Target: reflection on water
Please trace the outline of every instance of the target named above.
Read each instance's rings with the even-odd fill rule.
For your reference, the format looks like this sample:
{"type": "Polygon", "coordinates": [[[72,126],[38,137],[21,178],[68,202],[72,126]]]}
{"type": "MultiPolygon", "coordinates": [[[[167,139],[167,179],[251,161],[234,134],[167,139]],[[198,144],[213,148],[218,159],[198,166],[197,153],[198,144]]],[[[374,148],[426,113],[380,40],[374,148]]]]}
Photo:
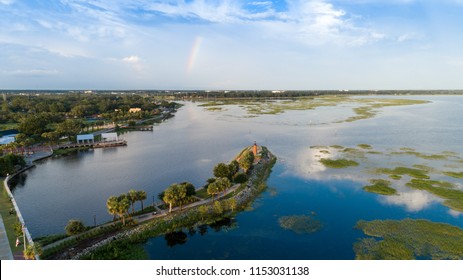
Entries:
{"type": "Polygon", "coordinates": [[[197,227],[191,227],[186,230],[186,232],[182,230],[178,231],[171,232],[164,235],[164,238],[168,247],[173,247],[177,245],[181,245],[185,244],[188,240],[188,236],[193,238],[198,232],[201,237],[208,233],[208,228],[212,229],[214,232],[227,231],[234,228],[236,226],[236,222],[234,218],[225,218],[215,222],[209,225],[201,225],[197,227]]]}
{"type": "MultiPolygon", "coordinates": [[[[327,107],[309,111],[288,111],[279,115],[261,115],[254,118],[236,118],[235,111],[240,111],[239,107],[230,107],[226,112],[213,112],[188,102],[177,113],[175,117],[155,127],[153,132],[134,132],[123,134],[129,146],[106,150],[98,149],[56,159],[45,160],[19,178],[14,194],[33,236],[62,232],[69,219],[79,219],[92,226],[94,214],[99,224],[112,219],[106,209],[106,201],[109,196],[126,192],[131,189],[142,189],[147,191],[149,200],[174,182],[190,181],[196,186],[202,186],[212,175],[212,168],[219,162],[229,161],[244,147],[256,141],[268,147],[279,158],[268,183],[279,194],[275,196],[266,193],[257,201],[253,211],[240,213],[231,224],[198,227],[194,230],[184,229],[183,233],[169,238],[175,246],[169,247],[163,237],[150,239],[145,247],[153,259],[344,259],[353,259],[352,243],[362,235],[352,228],[359,219],[383,219],[421,218],[463,226],[463,216],[451,212],[427,193],[408,189],[399,189],[400,196],[388,198],[365,192],[360,188],[369,180],[359,169],[353,168],[345,171],[329,170],[317,164],[320,154],[313,153],[309,147],[315,145],[339,145],[351,147],[364,142],[381,151],[410,147],[422,152],[433,153],[449,150],[463,154],[461,143],[463,136],[463,116],[460,112],[463,105],[463,96],[428,96],[412,98],[430,99],[433,103],[408,107],[385,107],[375,118],[350,123],[332,124],[333,120],[344,118],[351,108],[346,106],[340,110],[327,107]],[[279,216],[306,215],[314,210],[325,227],[321,231],[310,235],[300,235],[280,229],[278,222],[279,216]]],[[[375,160],[361,162],[363,166],[375,167],[375,160]]]]}
{"type": "Polygon", "coordinates": [[[187,234],[182,231],[177,231],[173,232],[165,234],[164,238],[165,238],[167,246],[169,247],[173,247],[176,245],[181,245],[186,243],[187,239],[187,234]]]}

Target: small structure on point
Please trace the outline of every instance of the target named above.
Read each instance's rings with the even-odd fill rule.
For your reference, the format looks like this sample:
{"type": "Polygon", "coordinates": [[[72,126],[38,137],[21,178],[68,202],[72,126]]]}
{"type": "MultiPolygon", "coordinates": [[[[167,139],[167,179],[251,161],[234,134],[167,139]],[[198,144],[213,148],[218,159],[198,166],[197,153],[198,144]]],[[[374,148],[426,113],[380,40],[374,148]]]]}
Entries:
{"type": "Polygon", "coordinates": [[[255,157],[256,157],[258,152],[258,148],[256,143],[255,141],[252,149],[254,156],[255,157]]]}

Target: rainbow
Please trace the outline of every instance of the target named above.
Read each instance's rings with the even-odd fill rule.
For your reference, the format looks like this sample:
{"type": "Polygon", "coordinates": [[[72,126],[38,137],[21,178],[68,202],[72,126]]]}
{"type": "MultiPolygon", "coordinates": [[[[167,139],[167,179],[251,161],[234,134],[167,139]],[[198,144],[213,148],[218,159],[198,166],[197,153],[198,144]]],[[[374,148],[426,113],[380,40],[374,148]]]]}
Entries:
{"type": "Polygon", "coordinates": [[[203,39],[201,36],[197,36],[192,46],[188,60],[186,69],[187,73],[190,73],[191,72],[193,68],[199,52],[203,39]]]}

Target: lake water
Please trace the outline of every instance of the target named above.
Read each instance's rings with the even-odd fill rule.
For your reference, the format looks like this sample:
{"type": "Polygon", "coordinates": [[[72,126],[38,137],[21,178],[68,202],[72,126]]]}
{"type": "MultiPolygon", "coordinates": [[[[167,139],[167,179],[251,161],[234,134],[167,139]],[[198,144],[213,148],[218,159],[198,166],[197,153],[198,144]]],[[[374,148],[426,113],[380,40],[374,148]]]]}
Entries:
{"type": "MultiPolygon", "coordinates": [[[[463,113],[463,96],[413,96],[404,98],[430,100],[430,104],[383,108],[376,117],[349,123],[335,123],[352,115],[352,106],[323,107],[305,111],[290,111],[277,115],[263,115],[249,119],[240,106],[226,106],[226,111],[208,111],[188,101],[177,113],[175,117],[155,127],[154,132],[131,132],[123,135],[129,146],[110,149],[99,149],[61,158],[42,161],[18,178],[18,183],[13,191],[31,234],[37,236],[63,232],[68,219],[79,219],[92,226],[94,215],[98,223],[112,219],[106,211],[106,201],[109,196],[126,192],[131,189],[144,189],[148,194],[146,205],[157,199],[157,194],[174,182],[190,181],[199,188],[212,174],[212,167],[220,162],[227,162],[246,146],[255,142],[267,146],[279,159],[268,181],[269,189],[253,204],[253,210],[240,213],[228,225],[202,228],[181,236],[184,240],[178,244],[163,237],[152,238],[144,246],[151,259],[354,259],[352,244],[364,234],[353,228],[358,220],[420,218],[449,223],[463,228],[463,215],[442,206],[440,200],[427,193],[402,189],[401,196],[390,198],[364,192],[362,188],[368,180],[367,176],[357,168],[339,171],[320,168],[310,147],[316,145],[338,145],[353,147],[361,143],[371,144],[375,150],[385,151],[408,147],[420,152],[433,153],[452,151],[463,155],[463,113]],[[310,234],[298,234],[281,228],[278,222],[279,216],[306,215],[310,213],[324,225],[320,231],[310,234]]],[[[461,179],[454,179],[454,183],[461,184],[461,179]]],[[[462,171],[457,165],[455,170],[462,171]]]]}

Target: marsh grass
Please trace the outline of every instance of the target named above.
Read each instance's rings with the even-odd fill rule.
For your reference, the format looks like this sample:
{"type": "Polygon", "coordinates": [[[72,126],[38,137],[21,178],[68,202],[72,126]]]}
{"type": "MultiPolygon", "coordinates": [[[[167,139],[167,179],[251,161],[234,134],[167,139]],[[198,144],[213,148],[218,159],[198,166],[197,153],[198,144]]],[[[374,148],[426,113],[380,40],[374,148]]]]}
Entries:
{"type": "Polygon", "coordinates": [[[405,185],[415,189],[427,191],[435,195],[444,199],[443,204],[448,207],[459,212],[463,212],[463,191],[455,189],[455,185],[449,182],[428,180],[413,179],[405,185]]]}
{"type": "Polygon", "coordinates": [[[370,185],[363,187],[363,191],[364,190],[368,192],[374,193],[382,195],[396,195],[397,191],[393,188],[390,187],[391,183],[392,182],[382,179],[371,179],[370,182],[373,185],[370,185]]]}
{"type": "Polygon", "coordinates": [[[318,220],[314,218],[314,215],[294,215],[292,216],[286,216],[280,217],[278,221],[280,226],[281,227],[287,230],[290,230],[298,234],[308,234],[313,233],[319,231],[323,227],[322,223],[318,220]]]}
{"type": "Polygon", "coordinates": [[[395,99],[354,98],[350,96],[339,96],[333,95],[331,96],[305,97],[278,100],[270,99],[260,99],[256,98],[248,99],[223,99],[206,102],[198,106],[204,107],[208,110],[226,110],[222,106],[233,105],[238,106],[245,110],[248,116],[269,115],[274,115],[281,114],[287,111],[304,110],[313,110],[322,107],[334,107],[347,104],[356,104],[352,111],[355,115],[335,123],[351,122],[375,117],[383,107],[394,106],[407,106],[428,103],[428,101],[419,100],[395,99]]]}
{"type": "Polygon", "coordinates": [[[404,167],[400,166],[393,169],[385,168],[379,168],[374,171],[378,174],[382,174],[400,176],[407,175],[414,178],[421,179],[429,179],[428,172],[425,170],[413,168],[404,167]]]}
{"type": "Polygon", "coordinates": [[[343,168],[354,167],[359,165],[359,163],[355,161],[346,159],[329,159],[323,158],[319,161],[325,166],[331,168],[339,168],[337,169],[343,168]]]}
{"type": "Polygon", "coordinates": [[[443,172],[444,175],[455,178],[463,178],[463,172],[443,172]]]}
{"type": "Polygon", "coordinates": [[[418,220],[406,219],[400,221],[390,220],[358,221],[356,229],[362,230],[365,234],[374,238],[363,238],[354,244],[354,250],[356,255],[356,259],[414,259],[418,258],[439,259],[463,259],[463,231],[461,228],[442,223],[437,223],[426,220],[418,220]]]}
{"type": "Polygon", "coordinates": [[[368,150],[372,149],[372,146],[368,144],[358,144],[357,146],[360,148],[364,149],[368,149],[368,150]]]}

